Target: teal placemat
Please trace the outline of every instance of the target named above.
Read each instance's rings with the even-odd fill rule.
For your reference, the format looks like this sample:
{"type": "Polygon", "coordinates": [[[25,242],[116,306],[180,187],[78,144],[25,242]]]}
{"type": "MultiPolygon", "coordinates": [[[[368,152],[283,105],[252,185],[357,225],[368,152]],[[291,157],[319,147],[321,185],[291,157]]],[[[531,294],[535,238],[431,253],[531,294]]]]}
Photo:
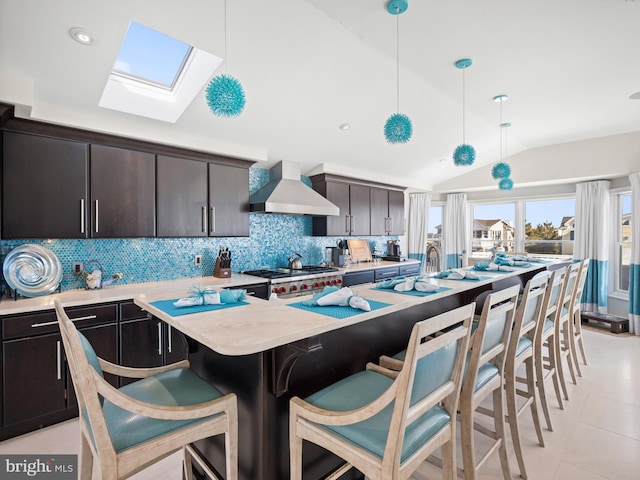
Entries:
{"type": "MultiPolygon", "coordinates": [[[[477,282],[483,280],[491,279],[493,277],[487,276],[479,276],[479,278],[475,279],[464,278],[460,279],[456,279],[447,277],[445,278],[434,277],[432,278],[437,278],[442,280],[461,281],[477,282]]],[[[508,272],[503,272],[506,273],[508,272]]]]}
{"type": "MultiPolygon", "coordinates": [[[[340,319],[348,318],[366,312],[363,310],[355,309],[349,306],[313,306],[305,305],[303,301],[289,304],[288,306],[311,312],[325,315],[340,319]]],[[[371,300],[367,300],[370,306],[372,311],[391,305],[387,303],[371,300]]]]}
{"type": "Polygon", "coordinates": [[[482,270],[470,268],[469,271],[472,271],[478,273],[483,273],[500,274],[513,273],[512,271],[498,270],[482,270]]]}
{"type": "Polygon", "coordinates": [[[172,304],[179,299],[173,299],[169,300],[164,300],[151,302],[150,304],[168,314],[172,316],[178,316],[195,313],[218,310],[240,306],[249,304],[248,302],[240,301],[236,303],[223,304],[203,305],[184,307],[176,307],[172,304]]]}
{"type": "Polygon", "coordinates": [[[372,290],[383,291],[389,291],[387,292],[402,294],[422,297],[424,296],[428,296],[433,294],[441,292],[452,289],[448,287],[440,287],[436,290],[431,292],[423,292],[415,290],[407,291],[397,291],[393,289],[388,289],[372,288],[372,290]]]}

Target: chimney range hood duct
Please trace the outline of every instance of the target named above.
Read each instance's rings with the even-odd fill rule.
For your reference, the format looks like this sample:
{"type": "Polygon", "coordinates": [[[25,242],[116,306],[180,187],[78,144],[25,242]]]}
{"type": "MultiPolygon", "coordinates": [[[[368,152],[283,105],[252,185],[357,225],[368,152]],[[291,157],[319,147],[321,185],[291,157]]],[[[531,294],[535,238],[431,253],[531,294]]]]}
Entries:
{"type": "Polygon", "coordinates": [[[298,215],[329,216],[336,216],[340,214],[339,208],[324,197],[302,182],[300,176],[300,169],[298,164],[287,161],[281,161],[270,169],[270,181],[256,192],[250,196],[250,211],[257,213],[268,213],[298,215]]]}

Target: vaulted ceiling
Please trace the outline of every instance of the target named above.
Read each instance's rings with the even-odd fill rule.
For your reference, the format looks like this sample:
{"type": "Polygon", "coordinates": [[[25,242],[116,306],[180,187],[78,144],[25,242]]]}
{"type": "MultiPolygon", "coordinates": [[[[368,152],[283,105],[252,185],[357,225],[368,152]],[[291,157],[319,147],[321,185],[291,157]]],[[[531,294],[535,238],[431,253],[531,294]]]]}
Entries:
{"type": "Polygon", "coordinates": [[[247,94],[245,111],[233,119],[216,118],[207,108],[203,89],[175,124],[99,108],[98,103],[129,22],[134,20],[224,58],[224,0],[193,0],[182,2],[163,0],[55,0],[0,0],[0,101],[17,105],[20,116],[259,160],[266,167],[282,159],[301,163],[302,172],[328,171],[424,189],[455,188],[457,178],[474,169],[490,166],[500,158],[500,106],[492,100],[498,94],[510,95],[503,105],[503,121],[509,121],[505,157],[548,146],[640,131],[640,99],[629,98],[640,89],[640,2],[627,0],[409,0],[409,9],[398,18],[387,13],[385,0],[227,0],[227,71],[241,81],[247,94]],[[478,158],[472,167],[455,167],[451,157],[456,146],[462,142],[462,72],[454,67],[456,59],[473,58],[473,64],[465,73],[465,140],[475,146],[478,158]],[[384,122],[396,109],[398,59],[400,110],[412,119],[414,131],[408,144],[389,145],[383,135],[384,122]],[[79,25],[92,31],[98,40],[89,47],[72,41],[68,30],[79,25]],[[338,129],[347,122],[351,129],[338,129]]]}

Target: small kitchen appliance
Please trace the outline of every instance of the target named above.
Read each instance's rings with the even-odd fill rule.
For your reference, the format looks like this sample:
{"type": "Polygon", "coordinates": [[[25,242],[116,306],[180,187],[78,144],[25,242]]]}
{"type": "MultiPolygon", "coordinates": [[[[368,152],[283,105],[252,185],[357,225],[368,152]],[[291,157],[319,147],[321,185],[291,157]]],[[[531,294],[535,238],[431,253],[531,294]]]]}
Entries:
{"type": "Polygon", "coordinates": [[[383,257],[383,260],[390,261],[395,261],[397,262],[406,261],[406,257],[403,257],[401,253],[399,242],[398,240],[387,240],[387,255],[383,257]]]}

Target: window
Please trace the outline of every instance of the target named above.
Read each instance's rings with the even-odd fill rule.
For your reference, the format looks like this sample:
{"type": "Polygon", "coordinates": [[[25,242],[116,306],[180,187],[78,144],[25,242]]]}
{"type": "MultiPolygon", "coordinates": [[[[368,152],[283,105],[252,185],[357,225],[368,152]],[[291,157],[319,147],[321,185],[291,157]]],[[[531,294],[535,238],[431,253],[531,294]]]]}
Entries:
{"type": "Polygon", "coordinates": [[[618,241],[616,269],[617,270],[616,281],[616,290],[628,292],[629,288],[629,274],[631,259],[632,231],[631,219],[632,207],[632,195],[628,193],[617,195],[618,203],[618,241]]]}
{"type": "Polygon", "coordinates": [[[442,266],[441,264],[442,260],[441,255],[442,248],[443,214],[444,209],[442,205],[433,205],[429,207],[426,255],[426,263],[425,267],[427,271],[440,271],[442,266]]]}
{"type": "Polygon", "coordinates": [[[525,229],[524,233],[525,243],[525,252],[533,254],[560,255],[573,255],[575,211],[575,199],[556,199],[525,202],[525,229]]]}
{"type": "Polygon", "coordinates": [[[428,231],[427,236],[428,240],[435,240],[440,241],[442,237],[442,232],[443,226],[442,222],[443,212],[443,208],[442,204],[437,206],[430,206],[429,210],[428,221],[428,231]]]}
{"type": "Polygon", "coordinates": [[[473,205],[473,214],[472,252],[474,257],[490,257],[493,252],[515,252],[515,203],[499,204],[473,205]]]}
{"type": "Polygon", "coordinates": [[[221,58],[187,44],[179,40],[135,22],[131,22],[117,58],[111,71],[99,103],[100,107],[169,122],[176,122],[222,62],[221,58]]]}

